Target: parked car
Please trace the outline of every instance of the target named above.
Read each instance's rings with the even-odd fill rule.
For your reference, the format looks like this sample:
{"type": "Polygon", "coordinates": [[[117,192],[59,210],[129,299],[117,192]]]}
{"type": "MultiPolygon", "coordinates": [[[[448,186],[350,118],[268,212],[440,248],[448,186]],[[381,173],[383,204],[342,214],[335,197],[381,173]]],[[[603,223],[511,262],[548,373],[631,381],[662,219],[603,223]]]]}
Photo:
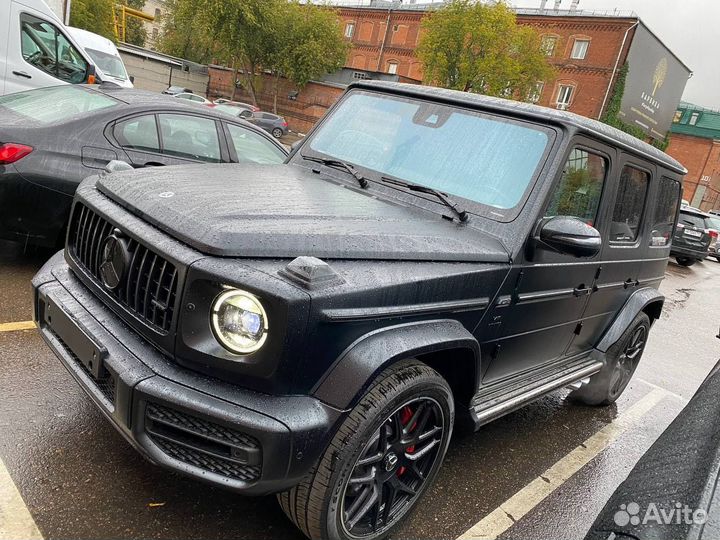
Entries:
{"type": "Polygon", "coordinates": [[[253,117],[253,112],[249,109],[241,106],[228,104],[223,103],[223,104],[215,104],[215,110],[229,115],[234,117],[239,118],[250,121],[253,117]]]}
{"type": "Polygon", "coordinates": [[[263,112],[254,112],[250,121],[270,133],[276,138],[281,138],[289,133],[288,124],[283,117],[271,113],[263,112]]]}
{"type": "Polygon", "coordinates": [[[249,123],[155,93],[125,89],[112,85],[90,86],[65,86],[40,89],[0,97],[0,238],[53,247],[64,240],[63,232],[68,219],[73,195],[81,179],[103,170],[111,160],[125,160],[134,167],[170,165],[194,162],[218,163],[229,162],[282,163],[288,153],[273,138],[249,123]]]}
{"type": "Polygon", "coordinates": [[[673,237],[671,255],[675,257],[678,264],[682,266],[691,266],[709,255],[710,244],[713,239],[717,240],[717,231],[708,230],[706,220],[711,216],[695,208],[689,206],[685,206],[680,209],[678,220],[673,237]]]}
{"type": "Polygon", "coordinates": [[[96,77],[103,82],[110,82],[126,88],[133,88],[133,84],[128,75],[123,61],[115,44],[110,40],[97,34],[79,28],[67,27],[68,32],[75,38],[77,42],[91,58],[96,68],[96,77]]]}
{"type": "Polygon", "coordinates": [[[174,95],[172,96],[182,93],[193,93],[191,89],[178,86],[169,86],[166,90],[162,91],[163,94],[170,95],[174,95]]]}
{"type": "Polygon", "coordinates": [[[34,278],[35,316],[43,337],[81,387],[131,445],[155,463],[209,483],[253,495],[276,493],[283,511],[310,539],[376,539],[391,533],[431,485],[443,461],[455,423],[479,427],[554,390],[572,386],[571,399],[597,406],[613,404],[625,389],[643,353],[652,322],[660,317],[664,298],[657,288],[663,279],[680,198],[684,167],[657,149],[601,123],[569,113],[475,94],[393,83],[355,82],[282,165],[201,165],[125,172],[88,178],[77,191],[66,248],[51,259],[34,278]]]}
{"type": "Polygon", "coordinates": [[[70,84],[91,83],[95,81],[95,67],[91,59],[59,19],[43,0],[1,0],[0,5],[0,84],[0,96],[6,94],[59,84],[70,84]]]}
{"type": "Polygon", "coordinates": [[[189,92],[181,92],[173,95],[172,97],[192,102],[192,103],[215,107],[215,104],[209,100],[199,95],[189,92]]]}
{"type": "Polygon", "coordinates": [[[233,101],[228,99],[223,98],[219,98],[214,100],[215,105],[232,105],[240,107],[251,110],[253,112],[259,112],[260,108],[254,105],[247,103],[237,101],[233,101]]]}
{"type": "Polygon", "coordinates": [[[720,430],[720,403],[717,398],[720,392],[720,363],[717,363],[687,405],[640,459],[627,478],[612,495],[586,535],[585,540],[631,539],[642,540],[677,540],[681,539],[716,540],[719,533],[717,525],[720,521],[720,492],[716,487],[720,480],[720,456],[717,437],[720,430]]]}
{"type": "Polygon", "coordinates": [[[711,241],[708,248],[710,256],[714,258],[720,263],[720,252],[718,249],[718,241],[720,233],[720,216],[709,211],[709,215],[705,219],[705,225],[711,237],[711,241]]]}

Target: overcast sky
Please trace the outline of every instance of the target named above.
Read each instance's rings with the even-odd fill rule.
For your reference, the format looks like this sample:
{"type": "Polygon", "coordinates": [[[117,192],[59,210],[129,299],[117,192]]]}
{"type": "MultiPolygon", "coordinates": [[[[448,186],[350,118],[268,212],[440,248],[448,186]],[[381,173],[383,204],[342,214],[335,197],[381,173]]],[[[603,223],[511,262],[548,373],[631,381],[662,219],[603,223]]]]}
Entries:
{"type": "MultiPolygon", "coordinates": [[[[719,45],[720,31],[720,0],[581,0],[578,8],[588,10],[595,9],[610,10],[617,9],[635,11],[643,21],[695,74],[687,83],[683,99],[702,106],[720,109],[720,49],[719,45]]],[[[539,7],[541,0],[510,0],[511,4],[520,7],[539,7]]],[[[572,0],[563,0],[561,8],[568,9],[572,0]]],[[[548,0],[547,6],[552,8],[554,1],[548,0]]]]}

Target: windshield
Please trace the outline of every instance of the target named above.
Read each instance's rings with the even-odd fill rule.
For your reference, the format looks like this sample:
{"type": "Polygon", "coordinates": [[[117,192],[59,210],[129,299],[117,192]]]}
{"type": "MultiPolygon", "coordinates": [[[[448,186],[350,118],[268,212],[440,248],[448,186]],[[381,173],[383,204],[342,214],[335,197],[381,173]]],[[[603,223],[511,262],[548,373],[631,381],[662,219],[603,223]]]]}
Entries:
{"type": "Polygon", "coordinates": [[[85,48],[85,49],[97,66],[104,74],[121,80],[127,80],[127,75],[124,64],[119,56],[89,48],[85,48]]]}
{"type": "Polygon", "coordinates": [[[86,113],[100,109],[117,106],[119,102],[103,94],[80,87],[62,85],[64,86],[49,87],[11,94],[0,97],[0,106],[22,115],[43,123],[53,123],[82,113],[86,113]]]}
{"type": "Polygon", "coordinates": [[[545,129],[499,117],[440,104],[357,91],[349,94],[315,134],[309,145],[312,150],[405,181],[422,185],[490,207],[485,213],[496,219],[509,219],[511,210],[520,204],[529,188],[550,141],[550,132],[545,129]]]}

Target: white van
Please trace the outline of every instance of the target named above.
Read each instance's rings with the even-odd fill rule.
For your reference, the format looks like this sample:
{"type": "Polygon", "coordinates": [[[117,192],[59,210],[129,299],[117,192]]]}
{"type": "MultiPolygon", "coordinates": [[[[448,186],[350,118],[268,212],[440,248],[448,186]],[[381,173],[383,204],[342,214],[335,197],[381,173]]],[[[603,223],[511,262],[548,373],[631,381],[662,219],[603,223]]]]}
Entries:
{"type": "Polygon", "coordinates": [[[111,82],[126,88],[133,88],[133,85],[128,75],[121,57],[114,43],[110,40],[100,35],[81,29],[73,27],[66,27],[71,35],[90,57],[96,68],[96,77],[105,82],[111,82]]]}
{"type": "Polygon", "coordinates": [[[95,81],[95,67],[92,60],[71,35],[61,21],[42,0],[0,0],[0,95],[41,87],[52,86],[64,83],[78,84],[95,81]]]}

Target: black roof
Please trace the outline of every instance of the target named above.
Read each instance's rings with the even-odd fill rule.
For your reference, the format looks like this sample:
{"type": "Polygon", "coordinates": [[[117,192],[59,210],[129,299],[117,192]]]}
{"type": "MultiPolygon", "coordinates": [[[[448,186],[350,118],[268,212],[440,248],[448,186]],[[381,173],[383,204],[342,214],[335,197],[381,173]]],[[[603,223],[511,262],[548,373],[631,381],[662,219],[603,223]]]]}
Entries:
{"type": "Polygon", "coordinates": [[[679,174],[686,174],[687,170],[681,163],[655,147],[611,126],[598,121],[569,112],[521,102],[472,93],[413,84],[378,81],[361,81],[350,84],[348,88],[364,88],[372,90],[379,90],[407,96],[442,101],[462,106],[472,106],[496,112],[519,114],[531,119],[546,122],[550,121],[562,125],[570,125],[581,131],[641,155],[679,174]]]}

